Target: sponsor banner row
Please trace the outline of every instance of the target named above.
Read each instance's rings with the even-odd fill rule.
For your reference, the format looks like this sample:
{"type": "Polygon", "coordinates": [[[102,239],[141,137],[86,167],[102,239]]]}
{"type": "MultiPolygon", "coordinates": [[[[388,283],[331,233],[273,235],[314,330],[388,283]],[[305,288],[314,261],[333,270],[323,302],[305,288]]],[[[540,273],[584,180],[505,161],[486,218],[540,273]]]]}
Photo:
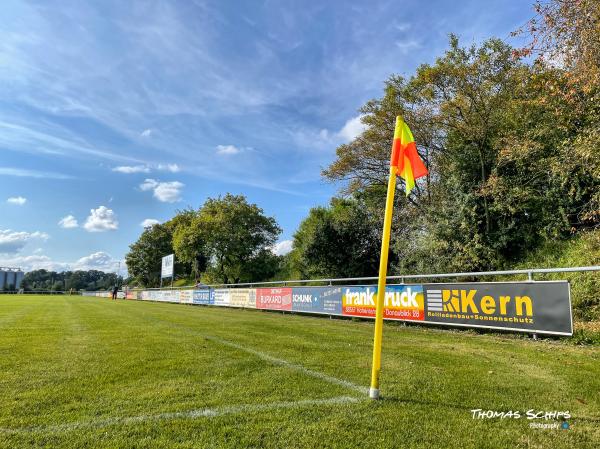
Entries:
{"type": "MultiPolygon", "coordinates": [[[[84,291],[80,293],[83,296],[99,297],[108,298],[112,298],[112,293],[108,291],[84,291]]],[[[118,299],[138,299],[133,295],[131,297],[127,296],[125,292],[120,291],[116,294],[118,299]]]]}
{"type": "MultiPolygon", "coordinates": [[[[415,321],[446,325],[489,328],[563,335],[572,335],[572,315],[569,284],[565,281],[549,281],[545,282],[514,282],[387,285],[384,300],[384,318],[390,320],[415,321]]],[[[244,289],[150,290],[128,294],[126,298],[157,301],[299,312],[358,317],[375,318],[377,286],[331,286],[326,287],[287,287],[244,289]]]]}
{"type": "MultiPolygon", "coordinates": [[[[375,317],[376,287],[336,287],[298,287],[238,289],[165,290],[147,290],[138,292],[136,296],[128,294],[127,298],[155,301],[262,309],[367,317],[375,317]]],[[[395,319],[423,320],[424,316],[423,286],[402,286],[390,286],[386,287],[385,308],[385,317],[395,319]]]]}

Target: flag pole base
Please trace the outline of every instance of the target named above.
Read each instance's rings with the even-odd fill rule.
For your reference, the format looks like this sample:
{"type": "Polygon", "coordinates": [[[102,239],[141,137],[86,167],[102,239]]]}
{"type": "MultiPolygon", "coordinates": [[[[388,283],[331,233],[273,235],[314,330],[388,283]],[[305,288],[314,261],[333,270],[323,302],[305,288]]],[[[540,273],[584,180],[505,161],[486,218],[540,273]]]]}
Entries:
{"type": "Polygon", "coordinates": [[[369,390],[369,397],[374,400],[379,399],[379,389],[373,388],[371,387],[369,390]]]}

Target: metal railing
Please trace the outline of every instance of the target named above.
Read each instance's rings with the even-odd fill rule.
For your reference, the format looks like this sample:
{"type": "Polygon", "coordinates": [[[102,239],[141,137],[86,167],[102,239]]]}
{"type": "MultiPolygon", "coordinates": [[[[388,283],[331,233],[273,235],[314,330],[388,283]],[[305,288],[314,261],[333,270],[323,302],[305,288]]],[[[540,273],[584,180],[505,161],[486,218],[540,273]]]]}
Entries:
{"type": "MultiPolygon", "coordinates": [[[[518,269],[514,270],[483,271],[479,272],[460,272],[433,274],[416,274],[387,276],[386,280],[405,282],[406,279],[442,279],[472,277],[504,276],[509,275],[527,275],[527,280],[532,282],[535,274],[563,273],[584,272],[593,272],[600,271],[600,266],[585,266],[581,267],[547,268],[518,269]]],[[[299,280],[273,281],[220,284],[214,284],[206,285],[206,287],[216,288],[221,287],[250,287],[279,285],[283,286],[299,284],[317,283],[331,285],[334,283],[370,281],[375,281],[379,278],[376,276],[370,276],[368,277],[330,278],[299,280]]],[[[145,290],[191,289],[196,287],[193,285],[156,288],[146,288],[145,290]]],[[[137,290],[137,288],[132,288],[129,290],[137,290]]]]}

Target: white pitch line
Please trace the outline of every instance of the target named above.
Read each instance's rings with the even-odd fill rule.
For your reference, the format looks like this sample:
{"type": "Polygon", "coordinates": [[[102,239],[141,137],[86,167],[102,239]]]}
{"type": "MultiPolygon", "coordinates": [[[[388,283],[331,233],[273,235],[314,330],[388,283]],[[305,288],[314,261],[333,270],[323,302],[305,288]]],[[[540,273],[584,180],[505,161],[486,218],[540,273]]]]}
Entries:
{"type": "Polygon", "coordinates": [[[312,370],[301,365],[282,359],[275,357],[252,348],[241,345],[234,342],[217,337],[196,332],[185,326],[179,323],[158,319],[168,324],[185,330],[185,332],[195,335],[199,335],[209,340],[249,353],[269,362],[289,368],[310,376],[317,378],[332,384],[340,385],[358,392],[362,394],[368,395],[369,391],[368,387],[358,385],[351,382],[328,375],[327,374],[312,370]]]}
{"type": "Polygon", "coordinates": [[[316,371],[307,368],[301,365],[283,359],[277,358],[252,348],[246,347],[233,342],[216,337],[206,335],[205,338],[212,341],[240,350],[256,356],[262,359],[278,365],[298,371],[302,373],[325,381],[334,384],[343,386],[363,394],[368,394],[369,388],[355,384],[349,381],[344,380],[316,371]]]}
{"type": "Polygon", "coordinates": [[[253,413],[278,409],[292,409],[312,406],[331,405],[340,405],[361,402],[360,398],[341,396],[336,398],[278,402],[263,404],[250,404],[217,408],[208,408],[179,412],[173,412],[150,415],[143,415],[127,417],[121,417],[75,422],[56,425],[15,428],[0,428],[0,433],[10,434],[58,432],[65,432],[89,428],[95,428],[116,425],[126,425],[144,422],[183,419],[210,418],[233,414],[253,413]]]}

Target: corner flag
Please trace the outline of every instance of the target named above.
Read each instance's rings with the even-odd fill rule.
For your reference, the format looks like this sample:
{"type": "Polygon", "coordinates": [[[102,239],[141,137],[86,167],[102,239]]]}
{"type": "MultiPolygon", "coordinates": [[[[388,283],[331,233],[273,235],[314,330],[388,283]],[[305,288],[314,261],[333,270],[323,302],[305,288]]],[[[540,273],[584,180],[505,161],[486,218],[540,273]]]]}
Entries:
{"type": "Polygon", "coordinates": [[[403,121],[401,117],[397,115],[390,165],[397,167],[397,172],[405,181],[407,197],[415,185],[415,180],[428,174],[428,172],[422,161],[418,154],[412,133],[407,124],[403,121]]]}
{"type": "Polygon", "coordinates": [[[373,399],[379,399],[379,378],[381,366],[381,351],[384,303],[388,258],[394,196],[396,185],[396,175],[398,174],[405,180],[407,197],[415,185],[415,180],[429,173],[417,153],[416,145],[411,132],[400,116],[397,116],[390,165],[382,241],[379,271],[377,296],[371,381],[369,396],[373,399]]]}

